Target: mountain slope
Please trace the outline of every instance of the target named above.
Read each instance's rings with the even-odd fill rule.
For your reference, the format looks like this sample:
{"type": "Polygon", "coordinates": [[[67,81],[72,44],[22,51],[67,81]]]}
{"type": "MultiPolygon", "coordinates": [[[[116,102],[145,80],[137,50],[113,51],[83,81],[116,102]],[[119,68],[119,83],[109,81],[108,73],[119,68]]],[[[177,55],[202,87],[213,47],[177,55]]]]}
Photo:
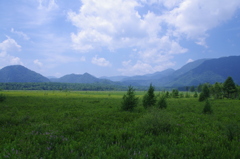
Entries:
{"type": "Polygon", "coordinates": [[[51,81],[47,78],[33,71],[32,71],[25,67],[20,65],[11,65],[13,66],[8,66],[1,69],[0,72],[0,82],[6,83],[9,82],[21,82],[19,83],[26,82],[49,82],[51,81]]]}
{"type": "Polygon", "coordinates": [[[67,83],[100,83],[111,84],[115,83],[109,80],[103,79],[101,79],[97,78],[87,73],[85,73],[82,75],[72,74],[66,75],[58,79],[51,80],[54,82],[67,83]]]}
{"type": "Polygon", "coordinates": [[[180,76],[172,82],[171,81],[171,85],[176,86],[199,85],[197,84],[209,82],[210,83],[220,82],[224,82],[228,76],[230,76],[234,79],[235,83],[240,84],[240,69],[239,71],[240,65],[240,56],[231,56],[229,57],[224,57],[216,59],[212,59],[204,61],[204,62],[197,67],[180,76]]]}

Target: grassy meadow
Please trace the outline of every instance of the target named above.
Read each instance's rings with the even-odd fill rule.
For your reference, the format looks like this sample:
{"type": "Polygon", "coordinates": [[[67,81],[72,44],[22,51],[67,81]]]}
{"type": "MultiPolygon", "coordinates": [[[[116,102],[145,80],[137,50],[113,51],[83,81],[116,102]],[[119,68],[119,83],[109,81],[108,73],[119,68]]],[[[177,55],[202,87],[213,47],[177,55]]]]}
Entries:
{"type": "MultiPolygon", "coordinates": [[[[144,109],[142,105],[142,98],[145,92],[135,92],[140,100],[137,108],[130,112],[120,110],[122,98],[126,92],[90,91],[62,92],[64,91],[1,91],[6,96],[6,100],[0,103],[0,158],[23,159],[45,159],[54,158],[58,159],[99,158],[126,159],[134,158],[138,159],[153,158],[195,158],[199,159],[214,158],[233,158],[240,159],[240,100],[223,99],[219,100],[209,99],[213,110],[213,114],[204,114],[202,113],[205,102],[198,102],[198,98],[191,97],[187,98],[167,98],[167,109],[160,109],[156,108],[144,109]]],[[[154,92],[157,95],[161,92],[154,92]]]]}

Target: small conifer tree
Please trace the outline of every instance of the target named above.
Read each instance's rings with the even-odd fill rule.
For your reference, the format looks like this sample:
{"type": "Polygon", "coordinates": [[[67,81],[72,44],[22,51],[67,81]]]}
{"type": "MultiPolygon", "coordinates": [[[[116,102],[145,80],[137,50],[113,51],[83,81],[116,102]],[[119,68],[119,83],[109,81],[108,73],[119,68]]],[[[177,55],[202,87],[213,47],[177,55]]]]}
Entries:
{"type": "Polygon", "coordinates": [[[151,83],[148,90],[148,92],[144,95],[143,100],[143,104],[144,108],[147,108],[152,106],[156,104],[156,98],[154,92],[154,88],[151,83]]]}
{"type": "Polygon", "coordinates": [[[0,102],[2,102],[6,100],[6,96],[2,94],[0,94],[0,102]]]}
{"type": "Polygon", "coordinates": [[[125,111],[131,111],[136,107],[137,107],[138,102],[138,98],[136,97],[135,96],[135,88],[134,90],[132,86],[129,86],[128,89],[127,94],[124,95],[123,98],[121,109],[125,111]]]}
{"type": "Polygon", "coordinates": [[[165,98],[164,94],[162,97],[161,95],[157,103],[158,108],[162,109],[167,108],[166,96],[165,98]]]}
{"type": "Polygon", "coordinates": [[[211,105],[209,101],[210,100],[206,100],[205,105],[203,111],[204,114],[212,114],[213,112],[212,107],[211,109],[211,105]]]}

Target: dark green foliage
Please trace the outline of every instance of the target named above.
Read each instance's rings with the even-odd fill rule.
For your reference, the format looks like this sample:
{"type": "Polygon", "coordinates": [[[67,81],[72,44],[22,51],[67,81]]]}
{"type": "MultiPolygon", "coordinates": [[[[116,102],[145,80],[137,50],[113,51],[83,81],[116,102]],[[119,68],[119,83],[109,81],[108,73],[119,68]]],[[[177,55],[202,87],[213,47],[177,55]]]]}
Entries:
{"type": "Polygon", "coordinates": [[[191,92],[194,92],[195,91],[195,87],[193,86],[191,86],[190,89],[191,92]]]}
{"type": "Polygon", "coordinates": [[[168,98],[170,97],[168,90],[165,94],[165,97],[168,98]]]}
{"type": "MultiPolygon", "coordinates": [[[[0,158],[11,158],[15,159],[36,158],[40,159],[63,158],[75,159],[78,158],[134,158],[145,159],[164,158],[168,159],[195,158],[203,159],[208,158],[226,159],[231,158],[236,159],[240,158],[240,153],[239,149],[240,145],[240,128],[240,113],[239,100],[215,100],[211,103],[214,109],[214,115],[205,115],[201,112],[203,108],[204,104],[197,101],[193,98],[180,98],[182,99],[170,98],[167,99],[167,109],[159,110],[156,106],[146,110],[142,107],[136,107],[133,112],[125,111],[119,111],[123,96],[127,92],[107,91],[71,91],[65,92],[61,91],[3,91],[7,98],[6,102],[0,103],[0,158]]],[[[145,92],[135,91],[136,96],[143,96],[145,92]]]]}
{"type": "Polygon", "coordinates": [[[6,100],[6,96],[2,94],[0,94],[0,102],[2,102],[6,100]]]}
{"type": "Polygon", "coordinates": [[[165,108],[166,110],[167,106],[166,98],[163,94],[162,97],[161,95],[157,103],[157,107],[161,109],[164,109],[165,108]]]}
{"type": "Polygon", "coordinates": [[[200,102],[205,100],[209,98],[210,96],[210,92],[207,84],[204,84],[202,91],[199,96],[199,100],[200,102]]]}
{"type": "Polygon", "coordinates": [[[221,83],[216,82],[212,87],[212,93],[215,99],[222,99],[223,97],[223,87],[221,83]]]}
{"type": "Polygon", "coordinates": [[[185,98],[190,98],[190,95],[187,91],[185,94],[185,98]]]}
{"type": "Polygon", "coordinates": [[[137,130],[139,130],[145,134],[146,135],[159,135],[165,133],[170,133],[173,129],[173,124],[171,123],[171,119],[167,112],[163,111],[159,111],[158,109],[154,108],[152,108],[149,113],[144,116],[140,119],[138,120],[136,124],[137,130]]]}
{"type": "Polygon", "coordinates": [[[196,98],[198,97],[198,94],[195,90],[193,97],[196,98]]]}
{"type": "Polygon", "coordinates": [[[223,88],[225,96],[225,97],[230,98],[234,98],[234,93],[238,92],[237,91],[235,84],[232,78],[233,77],[228,77],[224,83],[223,84],[223,88]]]}
{"type": "Polygon", "coordinates": [[[235,138],[235,140],[239,140],[240,138],[240,126],[238,124],[234,123],[231,123],[227,125],[226,128],[226,134],[228,138],[228,140],[233,141],[235,138]]]}
{"type": "Polygon", "coordinates": [[[201,92],[199,96],[199,100],[198,98],[199,102],[200,102],[204,101],[206,98],[203,92],[201,92]]]}
{"type": "Polygon", "coordinates": [[[210,100],[206,100],[205,105],[203,111],[204,114],[212,114],[213,112],[212,108],[210,107],[212,107],[209,101],[210,100]]]}
{"type": "Polygon", "coordinates": [[[173,89],[172,92],[172,97],[174,98],[178,98],[179,96],[179,91],[177,89],[173,89]]]}
{"type": "Polygon", "coordinates": [[[143,100],[143,104],[144,108],[148,108],[155,105],[156,101],[156,98],[154,92],[154,88],[151,83],[148,90],[148,92],[144,95],[143,100]]]}
{"type": "Polygon", "coordinates": [[[203,89],[202,91],[205,97],[205,98],[209,98],[210,96],[210,92],[209,88],[207,84],[204,84],[203,89]]]}
{"type": "Polygon", "coordinates": [[[132,86],[129,86],[128,89],[127,94],[123,96],[123,99],[121,109],[125,111],[131,111],[136,107],[137,107],[138,102],[138,98],[136,97],[135,96],[135,91],[132,86]]]}

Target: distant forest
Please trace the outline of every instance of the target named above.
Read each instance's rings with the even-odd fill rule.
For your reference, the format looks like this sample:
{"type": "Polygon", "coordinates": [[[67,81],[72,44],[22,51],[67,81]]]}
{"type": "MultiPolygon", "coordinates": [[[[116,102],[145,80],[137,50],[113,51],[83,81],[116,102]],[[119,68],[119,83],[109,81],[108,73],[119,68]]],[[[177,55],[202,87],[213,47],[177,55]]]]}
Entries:
{"type": "MultiPolygon", "coordinates": [[[[127,85],[118,85],[99,83],[58,83],[54,82],[40,83],[32,83],[28,82],[30,83],[0,83],[0,90],[51,90],[70,91],[125,91],[129,88],[128,87],[127,85]]],[[[184,87],[155,87],[156,92],[157,91],[169,91],[173,89],[177,89],[180,91],[189,91],[194,92],[195,90],[197,91],[201,91],[199,90],[201,89],[196,86],[188,86],[184,87]]],[[[148,89],[148,86],[134,86],[134,90],[135,89],[139,91],[144,91],[148,89]]]]}

